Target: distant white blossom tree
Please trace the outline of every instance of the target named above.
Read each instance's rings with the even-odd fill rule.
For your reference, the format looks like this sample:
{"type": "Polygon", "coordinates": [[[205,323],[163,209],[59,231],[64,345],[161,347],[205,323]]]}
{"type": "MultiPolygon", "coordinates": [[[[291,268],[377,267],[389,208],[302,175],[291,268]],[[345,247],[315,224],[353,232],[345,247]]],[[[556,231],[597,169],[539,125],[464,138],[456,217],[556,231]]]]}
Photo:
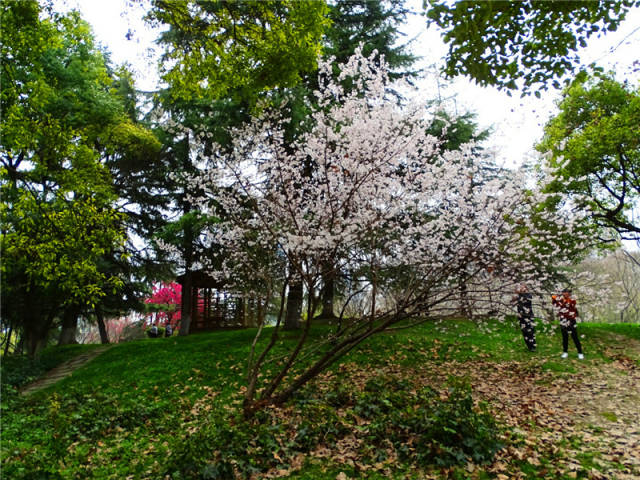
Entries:
{"type": "Polygon", "coordinates": [[[465,295],[476,309],[505,311],[517,282],[527,281],[538,286],[551,280],[550,272],[576,250],[579,220],[569,215],[550,219],[537,207],[544,197],[538,190],[524,187],[530,182],[518,173],[485,179],[472,145],[439,154],[438,139],[427,134],[429,123],[424,104],[399,105],[396,97],[388,94],[389,81],[383,58],[364,58],[359,51],[342,68],[338,80],[332,80],[330,61],[321,64],[311,129],[292,144],[284,141],[285,119],[276,111],[266,112],[245,127],[233,131],[233,146],[210,156],[207,168],[192,178],[192,205],[211,215],[225,214],[207,232],[209,244],[223,246],[224,258],[204,268],[226,278],[265,277],[274,264],[300,266],[297,270],[283,272],[282,307],[289,281],[301,279],[305,287],[307,320],[295,343],[281,343],[282,309],[268,341],[256,338],[250,359],[244,409],[247,415],[266,404],[281,403],[305,383],[368,337],[404,321],[445,318],[456,311],[461,278],[468,286],[465,295]],[[310,334],[324,268],[328,263],[348,277],[352,288],[344,301],[338,324],[325,338],[310,334]],[[366,311],[356,315],[348,308],[352,299],[361,303],[366,296],[366,311]],[[563,241],[568,235],[573,239],[571,251],[565,251],[563,241]],[[347,81],[358,88],[342,88],[347,81]],[[286,258],[288,262],[273,262],[273,258],[286,258]]]}

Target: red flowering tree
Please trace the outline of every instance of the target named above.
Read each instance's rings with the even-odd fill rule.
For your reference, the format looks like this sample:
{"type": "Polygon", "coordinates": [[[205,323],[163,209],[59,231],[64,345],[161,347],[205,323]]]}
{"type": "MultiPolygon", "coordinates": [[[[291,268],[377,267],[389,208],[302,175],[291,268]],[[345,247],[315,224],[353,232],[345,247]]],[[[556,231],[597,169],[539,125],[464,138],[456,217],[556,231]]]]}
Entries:
{"type": "Polygon", "coordinates": [[[152,295],[144,301],[150,307],[146,318],[162,326],[171,325],[175,330],[181,318],[181,292],[182,288],[180,284],[174,282],[168,283],[164,282],[159,285],[154,286],[152,295]]]}

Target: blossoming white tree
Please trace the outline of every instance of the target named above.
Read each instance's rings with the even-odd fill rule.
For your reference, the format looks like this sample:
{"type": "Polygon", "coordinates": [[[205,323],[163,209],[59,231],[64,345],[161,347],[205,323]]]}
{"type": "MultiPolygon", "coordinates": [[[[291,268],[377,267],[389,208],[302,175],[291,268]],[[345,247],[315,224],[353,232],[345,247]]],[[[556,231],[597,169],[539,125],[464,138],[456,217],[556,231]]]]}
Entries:
{"type": "Polygon", "coordinates": [[[564,256],[562,235],[573,235],[574,220],[550,221],[532,210],[541,199],[541,194],[524,187],[525,179],[515,173],[485,180],[470,145],[454,152],[437,153],[438,139],[427,134],[427,111],[422,104],[399,105],[396,98],[386,95],[389,83],[383,59],[365,58],[358,52],[342,67],[338,80],[332,80],[330,63],[322,64],[311,129],[292,144],[284,141],[283,128],[288,119],[278,117],[278,110],[263,114],[246,127],[233,132],[233,148],[214,153],[206,170],[192,178],[193,206],[206,211],[214,198],[217,211],[224,211],[223,219],[208,231],[210,244],[224,245],[224,260],[209,271],[229,278],[246,277],[248,269],[257,276],[269,277],[273,265],[300,266],[283,273],[282,301],[291,279],[301,279],[305,287],[307,320],[296,344],[282,343],[279,337],[283,314],[282,307],[269,341],[254,341],[249,369],[244,412],[250,413],[263,404],[284,402],[293,392],[368,337],[409,319],[442,318],[453,312],[461,279],[468,287],[465,294],[477,309],[506,303],[517,281],[541,282],[548,278],[544,269],[564,256]],[[310,335],[325,267],[330,265],[350,278],[354,293],[345,299],[339,323],[327,338],[310,335]],[[367,312],[343,319],[350,301],[358,295],[367,297],[367,312]],[[357,88],[343,89],[342,84],[353,81],[357,88]],[[274,262],[273,258],[286,258],[289,262],[274,262]],[[553,225],[553,232],[540,225],[553,225]]]}

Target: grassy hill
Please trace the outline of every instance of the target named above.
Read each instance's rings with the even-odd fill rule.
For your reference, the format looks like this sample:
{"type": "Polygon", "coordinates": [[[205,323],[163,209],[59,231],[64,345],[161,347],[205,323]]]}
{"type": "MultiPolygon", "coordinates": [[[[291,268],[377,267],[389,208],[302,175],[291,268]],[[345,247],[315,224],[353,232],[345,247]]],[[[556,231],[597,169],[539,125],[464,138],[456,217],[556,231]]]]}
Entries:
{"type": "Polygon", "coordinates": [[[640,473],[640,325],[580,325],[586,360],[577,360],[574,350],[566,361],[560,358],[560,334],[553,328],[538,332],[538,352],[528,353],[516,324],[492,322],[481,327],[464,319],[440,324],[433,323],[372,338],[298,394],[283,408],[269,408],[249,422],[238,416],[246,355],[255,331],[228,331],[165,339],[151,339],[116,345],[54,386],[23,398],[10,383],[25,381],[29,368],[45,369],[92,346],[47,350],[36,367],[3,360],[2,431],[2,478],[98,478],[293,478],[297,479],[354,478],[544,478],[639,479],[640,473]]]}

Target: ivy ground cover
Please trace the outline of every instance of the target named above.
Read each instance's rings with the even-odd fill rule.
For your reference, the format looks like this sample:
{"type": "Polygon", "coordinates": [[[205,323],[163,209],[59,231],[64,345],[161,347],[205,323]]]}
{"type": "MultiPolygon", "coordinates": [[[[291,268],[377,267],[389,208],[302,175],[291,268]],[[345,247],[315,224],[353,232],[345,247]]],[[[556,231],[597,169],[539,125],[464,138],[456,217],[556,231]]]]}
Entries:
{"type": "Polygon", "coordinates": [[[527,352],[516,324],[489,323],[481,327],[470,321],[460,320],[392,332],[372,339],[321,376],[281,408],[267,408],[249,422],[238,414],[244,382],[244,363],[254,331],[217,332],[181,338],[150,339],[117,345],[51,388],[23,398],[3,380],[2,417],[2,471],[5,478],[295,478],[299,479],[354,478],[560,478],[631,479],[640,476],[640,327],[636,325],[581,325],[586,360],[560,359],[560,334],[553,329],[538,332],[538,352],[527,352]]]}

